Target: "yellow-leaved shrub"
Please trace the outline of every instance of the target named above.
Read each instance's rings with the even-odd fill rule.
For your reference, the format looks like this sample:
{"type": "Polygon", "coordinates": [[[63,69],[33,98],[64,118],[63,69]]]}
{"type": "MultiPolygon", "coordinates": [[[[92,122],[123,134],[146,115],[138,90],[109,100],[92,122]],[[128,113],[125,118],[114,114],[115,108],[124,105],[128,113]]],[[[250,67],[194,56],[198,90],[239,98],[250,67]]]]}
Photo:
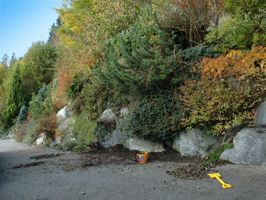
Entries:
{"type": "Polygon", "coordinates": [[[188,128],[208,125],[212,126],[212,130],[210,132],[215,135],[224,134],[231,126],[245,121],[252,122],[255,116],[255,111],[260,104],[265,99],[266,91],[266,47],[256,47],[249,51],[232,51],[225,56],[221,56],[215,59],[205,58],[200,66],[202,77],[200,81],[191,80],[187,81],[184,86],[180,87],[180,98],[183,104],[190,110],[190,114],[188,118],[184,120],[184,125],[188,128]]]}

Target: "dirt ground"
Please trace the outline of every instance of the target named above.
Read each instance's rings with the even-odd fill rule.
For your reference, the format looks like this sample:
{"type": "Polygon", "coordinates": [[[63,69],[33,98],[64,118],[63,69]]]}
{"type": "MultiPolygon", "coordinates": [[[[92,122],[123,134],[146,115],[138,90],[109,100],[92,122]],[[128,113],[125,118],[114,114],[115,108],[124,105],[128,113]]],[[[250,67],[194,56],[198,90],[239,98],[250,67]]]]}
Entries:
{"type": "Polygon", "coordinates": [[[200,157],[182,157],[178,152],[169,149],[161,153],[150,153],[146,164],[140,164],[136,159],[136,155],[137,151],[130,151],[118,145],[108,149],[93,149],[92,151],[80,154],[67,151],[60,151],[55,149],[40,147],[30,147],[27,145],[17,143],[13,140],[0,140],[0,199],[265,199],[266,195],[266,166],[262,165],[235,165],[223,163],[218,163],[224,165],[220,166],[216,164],[206,166],[200,157]],[[217,180],[209,178],[207,174],[216,172],[220,173],[223,180],[233,186],[231,189],[223,189],[220,183],[217,180]]]}

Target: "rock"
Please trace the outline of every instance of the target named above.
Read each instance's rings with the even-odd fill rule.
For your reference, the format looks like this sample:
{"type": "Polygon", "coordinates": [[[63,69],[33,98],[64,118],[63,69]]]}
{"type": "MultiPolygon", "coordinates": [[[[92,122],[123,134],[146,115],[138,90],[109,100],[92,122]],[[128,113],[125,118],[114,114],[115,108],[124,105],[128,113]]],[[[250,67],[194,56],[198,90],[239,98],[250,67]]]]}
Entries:
{"type": "Polygon", "coordinates": [[[165,150],[163,147],[163,144],[159,142],[156,142],[150,141],[136,137],[131,137],[127,139],[123,145],[127,148],[131,150],[135,150],[149,152],[161,152],[165,150]]]}
{"type": "Polygon", "coordinates": [[[245,128],[238,132],[234,139],[233,138],[234,147],[230,149],[226,149],[222,154],[219,159],[228,160],[233,163],[252,164],[266,164],[266,128],[245,128]]]}
{"type": "Polygon", "coordinates": [[[68,111],[68,107],[66,106],[58,112],[57,115],[56,114],[58,120],[62,122],[67,119],[70,115],[68,111]]]}
{"type": "Polygon", "coordinates": [[[123,143],[121,141],[121,132],[118,130],[114,130],[110,138],[106,141],[101,143],[102,146],[106,148],[107,148],[111,146],[115,146],[115,145],[123,143]]]}
{"type": "Polygon", "coordinates": [[[247,122],[243,122],[245,123],[238,124],[233,126],[229,129],[228,129],[224,135],[222,140],[222,144],[225,143],[227,143],[234,138],[237,133],[238,132],[249,125],[251,123],[247,122]]]}
{"type": "Polygon", "coordinates": [[[178,151],[180,152],[182,156],[189,156],[202,155],[204,156],[216,146],[220,146],[220,141],[219,143],[220,138],[218,137],[212,137],[206,134],[202,135],[204,134],[198,129],[194,129],[192,130],[184,131],[179,134],[180,135],[173,139],[173,149],[178,151]]]}
{"type": "Polygon", "coordinates": [[[255,127],[266,126],[266,101],[264,101],[259,107],[256,112],[255,125],[255,127]]]}
{"type": "Polygon", "coordinates": [[[107,120],[108,121],[115,121],[116,120],[116,116],[115,115],[111,109],[106,109],[103,113],[99,119],[101,121],[107,120]]]}
{"type": "Polygon", "coordinates": [[[120,127],[121,129],[120,125],[121,127],[121,122],[128,116],[130,111],[129,110],[127,107],[123,107],[125,108],[121,108],[119,116],[117,117],[115,123],[116,121],[116,128],[120,129],[118,128],[120,127]]]}
{"type": "Polygon", "coordinates": [[[39,145],[44,143],[46,138],[46,137],[45,133],[41,133],[37,140],[36,139],[36,144],[39,145]]]}
{"type": "Polygon", "coordinates": [[[72,117],[69,117],[60,124],[62,125],[59,125],[58,130],[60,130],[60,135],[55,135],[55,141],[59,143],[63,142],[62,141],[66,136],[70,134],[69,128],[70,128],[71,123],[74,123],[74,121],[72,117]]]}
{"type": "Polygon", "coordinates": [[[121,118],[125,118],[129,113],[129,109],[126,107],[125,107],[121,109],[120,112],[120,116],[121,118]]]}

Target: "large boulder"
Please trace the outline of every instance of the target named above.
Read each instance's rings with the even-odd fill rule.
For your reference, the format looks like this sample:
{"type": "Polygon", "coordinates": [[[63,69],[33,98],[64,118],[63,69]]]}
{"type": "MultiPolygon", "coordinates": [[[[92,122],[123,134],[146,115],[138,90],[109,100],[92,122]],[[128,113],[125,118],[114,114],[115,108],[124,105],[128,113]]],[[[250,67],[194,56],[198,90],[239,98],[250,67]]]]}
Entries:
{"type": "Polygon", "coordinates": [[[115,115],[111,109],[106,109],[102,114],[100,118],[99,117],[98,121],[106,121],[104,120],[109,121],[115,121],[116,120],[116,116],[115,115]]]}
{"type": "Polygon", "coordinates": [[[46,137],[45,133],[41,133],[37,139],[36,142],[37,145],[40,145],[45,143],[46,137]]]}
{"type": "Polygon", "coordinates": [[[163,144],[159,142],[156,142],[150,141],[136,137],[131,137],[127,139],[123,144],[125,147],[131,150],[135,150],[149,152],[161,152],[165,150],[163,147],[163,144]]]}
{"type": "Polygon", "coordinates": [[[237,134],[233,140],[234,145],[232,149],[228,149],[224,151],[220,157],[220,159],[227,160],[228,160],[233,163],[252,164],[266,164],[266,128],[245,128],[238,132],[237,134]]]}
{"type": "Polygon", "coordinates": [[[107,148],[111,146],[115,146],[115,145],[123,143],[121,141],[121,132],[118,130],[114,130],[110,138],[106,141],[101,143],[102,146],[106,148],[107,148]]]}
{"type": "Polygon", "coordinates": [[[204,134],[198,129],[194,129],[192,130],[184,131],[179,134],[180,135],[173,139],[173,149],[178,151],[180,152],[182,156],[191,156],[200,155],[204,156],[216,146],[220,146],[220,140],[222,140],[218,137],[212,137],[206,134],[204,134]]]}
{"type": "Polygon", "coordinates": [[[70,135],[70,131],[69,129],[71,124],[74,123],[73,120],[73,119],[74,118],[70,117],[68,118],[62,122],[61,123],[58,128],[58,129],[60,132],[60,134],[59,135],[55,135],[55,141],[59,143],[63,142],[64,139],[68,139],[70,138],[69,133],[70,135]]]}
{"type": "Polygon", "coordinates": [[[262,126],[266,127],[266,101],[264,101],[259,107],[256,112],[255,125],[255,127],[262,127],[262,126]]]}
{"type": "Polygon", "coordinates": [[[58,112],[56,116],[57,116],[57,119],[61,122],[62,122],[67,119],[70,115],[68,109],[68,107],[66,106],[58,112]]]}

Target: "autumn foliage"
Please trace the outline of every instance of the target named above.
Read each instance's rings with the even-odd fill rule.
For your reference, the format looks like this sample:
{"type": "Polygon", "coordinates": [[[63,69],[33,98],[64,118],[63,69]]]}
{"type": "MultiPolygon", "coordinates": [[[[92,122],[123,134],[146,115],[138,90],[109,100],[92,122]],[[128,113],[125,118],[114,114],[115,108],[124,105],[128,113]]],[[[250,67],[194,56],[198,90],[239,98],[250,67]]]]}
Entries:
{"type": "Polygon", "coordinates": [[[202,79],[199,81],[192,80],[186,81],[185,86],[180,87],[181,94],[180,98],[185,106],[191,111],[189,118],[185,120],[186,127],[201,126],[208,125],[213,126],[212,133],[216,135],[224,134],[227,129],[234,125],[244,122],[253,121],[255,114],[255,110],[261,102],[265,99],[266,91],[266,71],[265,67],[266,57],[266,47],[258,47],[253,49],[250,51],[231,51],[228,55],[219,57],[214,59],[205,58],[200,66],[202,75],[202,79]]]}

